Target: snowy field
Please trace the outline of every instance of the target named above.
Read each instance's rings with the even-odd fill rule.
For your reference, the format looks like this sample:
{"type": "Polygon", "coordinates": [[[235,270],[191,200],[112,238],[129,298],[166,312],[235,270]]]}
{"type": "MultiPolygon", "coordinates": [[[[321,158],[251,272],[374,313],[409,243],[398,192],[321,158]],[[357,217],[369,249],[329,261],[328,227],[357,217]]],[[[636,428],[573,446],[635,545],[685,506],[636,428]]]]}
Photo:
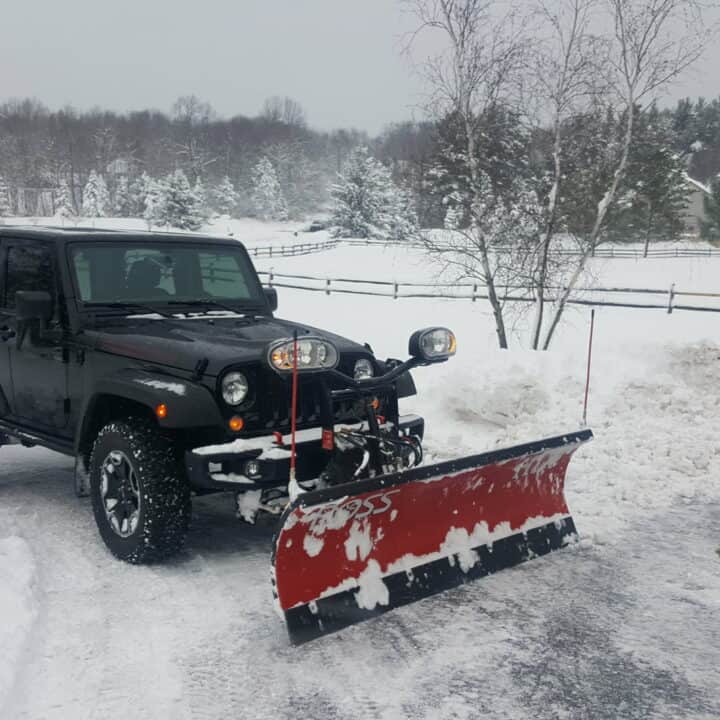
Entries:
{"type": "MultiPolygon", "coordinates": [[[[214,496],[197,501],[186,553],[167,566],[131,567],[112,560],[97,537],[89,502],[76,500],[72,492],[72,461],[44,450],[0,447],[0,718],[11,720],[267,718],[377,719],[419,718],[717,719],[720,715],[720,448],[718,437],[720,370],[720,314],[604,308],[597,313],[589,418],[597,439],[577,452],[568,471],[567,496],[582,541],[575,547],[394,612],[297,649],[290,647],[272,605],[269,578],[270,525],[251,528],[235,521],[229,496],[214,496]]],[[[420,396],[403,402],[427,418],[427,450],[437,460],[578,429],[581,418],[589,308],[571,309],[550,353],[524,351],[527,317],[514,318],[513,351],[497,351],[487,305],[480,301],[398,300],[280,290],[280,316],[313,324],[371,343],[377,355],[403,357],[411,330],[436,323],[454,328],[459,338],[459,355],[446,365],[415,372],[420,396]]],[[[391,280],[433,279],[437,272],[418,251],[344,246],[321,254],[256,262],[261,270],[391,280]]],[[[720,259],[598,260],[591,269],[596,283],[718,292],[720,259]]],[[[293,228],[234,221],[231,232],[249,243],[279,242],[293,228]]],[[[324,232],[303,237],[324,240],[324,232]]]]}

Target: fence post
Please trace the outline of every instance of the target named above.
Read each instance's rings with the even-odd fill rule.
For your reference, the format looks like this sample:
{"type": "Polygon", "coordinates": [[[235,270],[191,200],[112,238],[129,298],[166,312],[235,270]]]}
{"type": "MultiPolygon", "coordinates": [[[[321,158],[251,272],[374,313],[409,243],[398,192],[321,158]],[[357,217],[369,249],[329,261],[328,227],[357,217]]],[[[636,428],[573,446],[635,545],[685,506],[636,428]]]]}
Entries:
{"type": "Polygon", "coordinates": [[[327,277],[326,281],[326,285],[325,294],[330,296],[331,292],[331,279],[327,277]]]}
{"type": "Polygon", "coordinates": [[[397,299],[398,297],[398,283],[396,282],[394,282],[393,287],[393,299],[397,299]]]}
{"type": "Polygon", "coordinates": [[[673,309],[673,303],[675,292],[674,293],[675,284],[673,283],[670,288],[668,296],[668,306],[667,313],[672,315],[673,309]]]}
{"type": "Polygon", "coordinates": [[[268,275],[269,275],[268,280],[268,286],[271,287],[273,282],[274,276],[272,269],[271,269],[268,275]]]}
{"type": "Polygon", "coordinates": [[[269,246],[269,257],[272,257],[272,246],[273,245],[269,246]]]}
{"type": "Polygon", "coordinates": [[[477,298],[477,295],[478,285],[476,284],[473,285],[472,296],[472,302],[476,302],[477,298]]]}

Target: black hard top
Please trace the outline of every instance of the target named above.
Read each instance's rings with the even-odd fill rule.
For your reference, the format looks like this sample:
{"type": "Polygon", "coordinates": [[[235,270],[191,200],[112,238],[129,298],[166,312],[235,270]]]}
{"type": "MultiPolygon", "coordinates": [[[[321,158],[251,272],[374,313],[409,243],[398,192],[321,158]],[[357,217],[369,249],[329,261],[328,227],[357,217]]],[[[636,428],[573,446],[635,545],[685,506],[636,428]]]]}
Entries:
{"type": "Polygon", "coordinates": [[[116,230],[79,227],[64,227],[42,226],[0,225],[0,237],[23,238],[50,241],[61,243],[83,241],[102,242],[106,241],[116,243],[126,241],[134,243],[141,242],[185,242],[189,243],[208,242],[232,245],[242,245],[236,238],[217,237],[192,233],[127,230],[116,230]]]}

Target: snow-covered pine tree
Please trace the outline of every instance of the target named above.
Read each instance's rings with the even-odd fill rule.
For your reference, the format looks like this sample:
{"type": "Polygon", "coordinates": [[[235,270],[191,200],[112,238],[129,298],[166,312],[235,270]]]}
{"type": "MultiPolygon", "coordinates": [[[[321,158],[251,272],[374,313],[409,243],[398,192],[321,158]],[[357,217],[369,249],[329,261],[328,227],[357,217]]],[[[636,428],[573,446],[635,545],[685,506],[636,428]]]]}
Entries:
{"type": "Polygon", "coordinates": [[[105,181],[102,175],[92,169],[83,191],[82,204],[82,210],[83,216],[91,218],[100,217],[105,217],[109,208],[109,195],[105,181]]]}
{"type": "Polygon", "coordinates": [[[333,236],[339,237],[369,238],[383,240],[406,240],[417,234],[417,220],[407,195],[394,185],[389,171],[378,161],[370,155],[367,147],[360,147],[352,152],[337,182],[330,190],[333,205],[331,221],[333,236]]]}
{"type": "Polygon", "coordinates": [[[74,202],[68,182],[64,178],[60,179],[56,204],[56,215],[57,215],[65,220],[75,216],[75,211],[74,202]]]}
{"type": "Polygon", "coordinates": [[[8,217],[11,213],[11,209],[9,191],[8,185],[2,175],[0,175],[0,217],[8,217]]]}
{"type": "Polygon", "coordinates": [[[153,178],[144,171],[137,184],[137,202],[142,216],[147,223],[149,230],[155,225],[162,224],[164,216],[164,183],[153,178]]]}
{"type": "Polygon", "coordinates": [[[238,194],[230,178],[226,175],[218,185],[213,189],[213,196],[214,206],[217,212],[221,215],[232,216],[236,209],[239,199],[238,194]]]}
{"type": "Polygon", "coordinates": [[[201,178],[198,175],[193,190],[196,201],[196,213],[199,219],[204,223],[208,221],[212,217],[213,213],[210,203],[208,192],[201,178]]]}
{"type": "Polygon", "coordinates": [[[706,219],[701,222],[701,238],[714,242],[720,241],[720,175],[713,182],[710,187],[710,194],[704,198],[704,207],[706,219]]]}
{"type": "Polygon", "coordinates": [[[392,214],[390,221],[390,236],[393,241],[397,242],[401,242],[420,239],[419,222],[414,200],[410,193],[396,186],[392,183],[391,188],[395,191],[393,199],[394,208],[389,209],[392,214]]]}
{"type": "Polygon", "coordinates": [[[160,189],[160,202],[158,216],[158,224],[165,225],[185,230],[195,231],[201,229],[203,222],[199,211],[197,198],[184,172],[179,169],[165,177],[160,189]]]}
{"type": "Polygon", "coordinates": [[[133,200],[131,195],[129,182],[127,177],[123,176],[118,179],[115,189],[113,208],[113,212],[116,217],[131,217],[133,212],[133,200]]]}
{"type": "Polygon", "coordinates": [[[288,212],[286,202],[272,162],[266,157],[262,157],[253,170],[253,184],[252,201],[256,215],[263,220],[278,220],[283,221],[288,219],[288,212]]]}
{"type": "Polygon", "coordinates": [[[444,219],[444,228],[448,230],[457,230],[465,225],[465,209],[462,195],[457,191],[453,191],[444,197],[442,202],[446,209],[444,219]]]}

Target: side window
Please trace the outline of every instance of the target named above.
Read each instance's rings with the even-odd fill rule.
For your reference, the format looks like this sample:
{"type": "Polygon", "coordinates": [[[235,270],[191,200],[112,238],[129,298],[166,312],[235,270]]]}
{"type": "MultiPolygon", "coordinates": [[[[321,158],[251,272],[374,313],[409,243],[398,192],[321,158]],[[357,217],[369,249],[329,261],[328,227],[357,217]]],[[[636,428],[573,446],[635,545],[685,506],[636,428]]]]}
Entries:
{"type": "Polygon", "coordinates": [[[14,309],[16,292],[23,290],[48,290],[54,298],[55,282],[51,249],[47,246],[32,244],[28,243],[23,245],[10,245],[7,249],[4,304],[5,308],[14,309]]]}

